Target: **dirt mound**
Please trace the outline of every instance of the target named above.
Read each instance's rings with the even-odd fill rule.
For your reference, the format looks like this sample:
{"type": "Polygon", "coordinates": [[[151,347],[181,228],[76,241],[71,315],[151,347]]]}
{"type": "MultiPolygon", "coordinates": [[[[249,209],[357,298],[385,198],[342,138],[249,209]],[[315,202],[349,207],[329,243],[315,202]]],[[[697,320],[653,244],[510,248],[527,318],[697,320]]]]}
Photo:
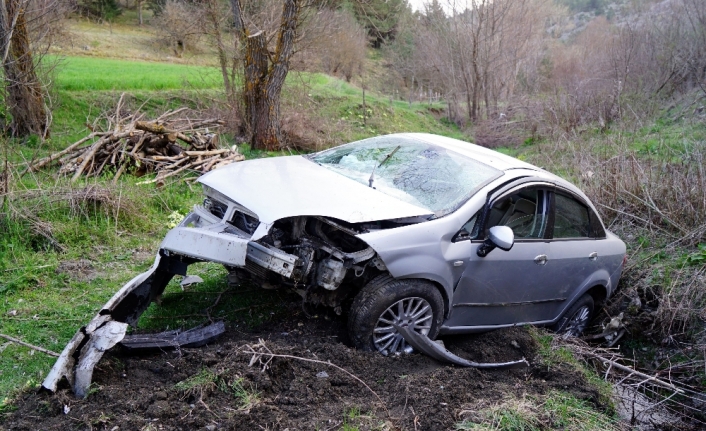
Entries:
{"type": "Polygon", "coordinates": [[[527,357],[533,365],[528,369],[483,371],[444,365],[420,354],[386,358],[378,354],[358,351],[348,346],[343,319],[327,316],[308,320],[293,311],[288,319],[277,321],[248,332],[231,329],[215,344],[201,348],[167,352],[154,352],[138,356],[117,350],[106,355],[95,370],[93,391],[86,400],[76,400],[66,388],[53,395],[28,393],[18,401],[18,408],[1,426],[13,430],[56,429],[152,429],[157,430],[214,429],[336,429],[352,420],[359,429],[452,430],[461,409],[481,399],[490,404],[497,403],[510,396],[543,395],[554,389],[570,392],[578,398],[598,404],[598,394],[574,370],[550,368],[533,363],[535,344],[524,328],[512,328],[479,335],[444,337],[446,347],[458,355],[476,361],[506,361],[527,357]],[[261,356],[254,361],[251,350],[290,357],[261,356]]]}

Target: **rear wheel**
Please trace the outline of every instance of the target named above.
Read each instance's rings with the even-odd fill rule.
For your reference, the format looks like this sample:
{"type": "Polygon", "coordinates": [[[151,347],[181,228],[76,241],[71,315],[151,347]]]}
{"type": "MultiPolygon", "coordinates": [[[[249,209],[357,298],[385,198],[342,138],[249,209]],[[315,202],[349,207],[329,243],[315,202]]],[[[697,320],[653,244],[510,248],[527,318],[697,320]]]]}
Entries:
{"type": "Polygon", "coordinates": [[[378,351],[385,355],[409,353],[413,350],[395,328],[395,324],[408,326],[432,339],[438,334],[443,314],[443,299],[437,287],[428,281],[414,279],[404,280],[396,280],[389,276],[381,276],[374,279],[363,288],[354,299],[349,315],[348,324],[349,334],[356,348],[367,351],[378,351]]]}
{"type": "Polygon", "coordinates": [[[592,317],[594,309],[594,300],[589,294],[585,294],[577,300],[551,329],[560,334],[566,338],[572,336],[577,337],[581,335],[587,327],[592,317]]]}

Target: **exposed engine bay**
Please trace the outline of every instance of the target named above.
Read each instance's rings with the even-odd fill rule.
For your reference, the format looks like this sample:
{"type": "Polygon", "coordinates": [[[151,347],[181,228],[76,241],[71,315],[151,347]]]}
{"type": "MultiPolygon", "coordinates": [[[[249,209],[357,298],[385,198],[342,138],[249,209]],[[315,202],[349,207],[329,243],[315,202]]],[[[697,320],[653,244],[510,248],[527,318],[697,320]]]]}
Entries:
{"type": "MultiPolygon", "coordinates": [[[[382,260],[376,257],[375,251],[354,235],[366,232],[370,229],[379,229],[379,225],[351,225],[321,217],[295,217],[275,222],[268,235],[251,244],[244,267],[228,267],[236,279],[253,278],[267,288],[279,286],[288,286],[296,290],[303,298],[306,303],[317,304],[333,307],[340,314],[340,304],[355,288],[363,285],[368,280],[386,269],[382,260]],[[263,254],[278,255],[283,252],[294,258],[292,267],[264,266],[263,254]]],[[[248,219],[236,212],[236,217],[242,220],[239,224],[244,225],[248,219]]]]}

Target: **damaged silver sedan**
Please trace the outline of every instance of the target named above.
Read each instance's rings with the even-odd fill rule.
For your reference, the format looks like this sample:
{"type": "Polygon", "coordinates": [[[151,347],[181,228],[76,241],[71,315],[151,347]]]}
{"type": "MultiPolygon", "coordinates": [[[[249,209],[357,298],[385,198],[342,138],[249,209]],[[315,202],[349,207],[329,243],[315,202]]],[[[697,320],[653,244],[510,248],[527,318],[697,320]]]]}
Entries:
{"type": "Polygon", "coordinates": [[[332,307],[338,314],[347,313],[350,338],[357,348],[389,355],[413,351],[403,335],[414,332],[432,339],[441,334],[477,332],[521,324],[543,325],[574,336],[584,331],[596,307],[615,291],[624,264],[625,244],[605,228],[590,200],[572,184],[541,169],[500,153],[461,141],[428,134],[396,134],[367,139],[310,155],[253,160],[231,165],[200,177],[206,199],[164,238],[152,269],[130,281],[70,342],[45,381],[43,387],[54,391],[60,378],[67,377],[80,397],[86,393],[94,366],[106,350],[114,346],[174,275],[186,276],[190,264],[205,261],[223,263],[234,280],[251,279],[266,287],[291,288],[300,294],[305,303],[332,307]]]}

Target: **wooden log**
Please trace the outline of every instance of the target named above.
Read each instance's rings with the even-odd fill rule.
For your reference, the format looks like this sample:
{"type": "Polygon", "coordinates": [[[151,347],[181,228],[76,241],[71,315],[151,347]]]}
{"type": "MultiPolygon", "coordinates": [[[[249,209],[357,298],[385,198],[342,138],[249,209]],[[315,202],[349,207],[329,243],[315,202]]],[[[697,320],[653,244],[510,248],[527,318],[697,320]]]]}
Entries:
{"type": "Polygon", "coordinates": [[[230,152],[230,149],[222,149],[218,150],[196,151],[184,151],[184,153],[188,156],[209,156],[216,155],[225,154],[230,152]]]}
{"type": "Polygon", "coordinates": [[[96,137],[108,134],[104,132],[95,132],[90,134],[86,137],[76,142],[63,150],[46,157],[27,167],[20,175],[21,176],[28,172],[36,171],[36,170],[45,166],[78,148],[82,144],[96,137]]]}
{"type": "Polygon", "coordinates": [[[107,162],[109,161],[109,157],[105,157],[102,163],[99,167],[94,173],[94,176],[99,176],[107,162]]]}
{"type": "Polygon", "coordinates": [[[225,124],[225,121],[215,118],[211,118],[213,119],[208,119],[188,124],[187,126],[178,130],[184,132],[182,131],[194,130],[202,128],[209,126],[220,126],[225,124]]]}
{"type": "Polygon", "coordinates": [[[218,147],[219,139],[219,135],[215,134],[214,134],[207,136],[208,140],[207,144],[207,148],[211,148],[215,149],[218,147]]]}
{"type": "Polygon", "coordinates": [[[94,154],[104,143],[105,145],[105,140],[101,139],[102,140],[97,141],[76,159],[77,166],[74,172],[74,175],[71,180],[72,183],[76,181],[83,171],[88,165],[94,154]]]}
{"type": "Polygon", "coordinates": [[[128,164],[129,163],[123,162],[120,166],[113,179],[112,183],[115,185],[122,174],[125,170],[128,164]]]}
{"type": "Polygon", "coordinates": [[[160,182],[167,178],[175,175],[197,164],[196,162],[192,162],[180,168],[170,172],[164,175],[158,175],[156,178],[136,183],[138,185],[149,184],[153,183],[160,182]]]}
{"type": "Polygon", "coordinates": [[[181,164],[190,159],[186,158],[182,158],[182,159],[170,165],[165,166],[162,170],[162,171],[166,171],[171,170],[175,168],[181,164]]]}
{"type": "Polygon", "coordinates": [[[188,157],[184,157],[183,155],[173,156],[164,156],[156,155],[154,156],[150,156],[149,159],[156,161],[174,161],[182,159],[187,160],[188,160],[188,157]]]}
{"type": "Polygon", "coordinates": [[[136,129],[157,134],[167,134],[176,133],[175,131],[168,129],[162,125],[156,123],[143,121],[139,121],[134,124],[136,129]]]}
{"type": "Polygon", "coordinates": [[[143,133],[138,142],[133,148],[130,153],[131,154],[128,155],[133,156],[140,150],[143,145],[146,138],[147,138],[147,134],[143,133]]]}
{"type": "Polygon", "coordinates": [[[244,156],[240,155],[237,155],[232,158],[229,158],[225,159],[214,166],[213,165],[213,170],[215,170],[233,163],[239,162],[243,160],[244,160],[244,156]]]}
{"type": "Polygon", "coordinates": [[[218,156],[214,156],[209,159],[210,160],[208,163],[204,164],[202,168],[202,172],[205,173],[211,170],[212,167],[218,162],[224,160],[220,157],[218,156]]]}
{"type": "Polygon", "coordinates": [[[176,144],[171,143],[167,145],[167,148],[171,154],[180,155],[184,151],[182,147],[176,144]]]}
{"type": "Polygon", "coordinates": [[[184,133],[176,133],[176,138],[188,144],[193,144],[193,138],[183,134],[184,133]]]}
{"type": "Polygon", "coordinates": [[[58,357],[61,356],[57,353],[41,347],[31,344],[10,336],[4,334],[0,334],[0,338],[8,339],[9,341],[29,348],[54,357],[58,357]]]}

